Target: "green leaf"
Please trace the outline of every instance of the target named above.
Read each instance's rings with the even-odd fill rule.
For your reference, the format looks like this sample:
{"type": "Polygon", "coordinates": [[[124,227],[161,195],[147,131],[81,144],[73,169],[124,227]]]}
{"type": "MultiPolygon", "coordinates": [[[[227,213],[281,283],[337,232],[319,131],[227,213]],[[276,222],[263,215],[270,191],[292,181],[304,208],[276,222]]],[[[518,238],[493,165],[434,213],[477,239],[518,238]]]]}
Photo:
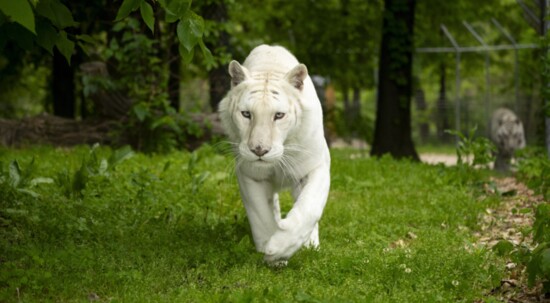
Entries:
{"type": "Polygon", "coordinates": [[[191,52],[193,48],[198,42],[198,38],[192,35],[191,32],[190,27],[190,23],[186,20],[180,20],[177,26],[177,33],[178,39],[180,43],[187,51],[187,52],[191,52]]]}
{"type": "Polygon", "coordinates": [[[202,172],[196,179],[199,184],[205,183],[203,182],[210,176],[210,172],[208,171],[204,171],[206,172],[202,172]]]}
{"type": "Polygon", "coordinates": [[[316,303],[318,303],[323,302],[315,298],[301,290],[294,296],[295,300],[299,302],[316,303]]]}
{"type": "Polygon", "coordinates": [[[14,22],[18,23],[30,31],[36,34],[35,29],[35,23],[34,14],[31,6],[27,0],[0,0],[0,11],[1,11],[14,22]]]}
{"type": "Polygon", "coordinates": [[[192,60],[194,56],[194,49],[191,49],[189,52],[180,42],[179,48],[179,52],[184,62],[184,63],[189,64],[192,60]]]}
{"type": "Polygon", "coordinates": [[[205,171],[198,175],[194,175],[192,181],[192,190],[193,194],[197,193],[206,180],[210,175],[210,173],[209,171],[205,171]]]}
{"type": "MultiPolygon", "coordinates": [[[[31,32],[18,23],[8,23],[3,25],[2,26],[3,32],[7,37],[15,42],[22,49],[30,51],[34,49],[34,42],[36,38],[35,34],[31,32]]],[[[1,36],[0,41],[6,38],[1,36]]]]}
{"type": "Polygon", "coordinates": [[[540,269],[539,264],[541,260],[538,256],[534,255],[532,259],[528,262],[526,267],[528,276],[528,285],[529,287],[533,287],[536,281],[537,276],[540,274],[539,269],[540,269]]]}
{"type": "Polygon", "coordinates": [[[190,11],[178,24],[177,29],[177,35],[180,42],[186,48],[189,53],[196,44],[200,41],[204,31],[204,20],[200,16],[195,13],[190,11]]]}
{"type": "Polygon", "coordinates": [[[67,36],[66,32],[62,30],[59,33],[58,39],[56,43],[57,48],[66,59],[70,66],[71,58],[75,45],[74,42],[68,39],[67,36]]]}
{"type": "Polygon", "coordinates": [[[228,178],[229,176],[230,175],[226,172],[217,172],[212,175],[211,180],[216,182],[224,180],[228,178]]]}
{"type": "Polygon", "coordinates": [[[172,162],[171,161],[167,161],[164,166],[163,168],[163,172],[166,172],[170,167],[172,162]]]}
{"type": "MultiPolygon", "coordinates": [[[[92,38],[91,36],[87,35],[76,35],[76,42],[80,49],[88,56],[93,56],[97,41],[92,38]]],[[[94,85],[85,85],[84,92],[87,96],[89,95],[90,91],[90,89],[93,89],[94,85]]],[[[83,80],[84,82],[89,81],[88,79],[87,81],[85,76],[83,80]]]]}
{"type": "Polygon", "coordinates": [[[202,39],[199,42],[200,47],[202,51],[206,64],[206,65],[209,69],[215,66],[215,62],[211,52],[210,51],[205,45],[202,39]]]}
{"type": "Polygon", "coordinates": [[[83,162],[79,170],[75,172],[73,179],[72,188],[72,192],[76,194],[81,194],[83,189],[85,188],[89,178],[89,173],[86,167],[84,162],[83,162]]]}
{"type": "Polygon", "coordinates": [[[169,15],[174,16],[177,18],[175,19],[180,19],[184,18],[189,9],[191,4],[190,0],[164,0],[158,2],[164,7],[167,12],[167,16],[169,15]]]}
{"type": "Polygon", "coordinates": [[[155,22],[153,9],[151,5],[144,1],[143,1],[140,6],[140,12],[143,19],[148,28],[154,33],[154,26],[155,22]]]}
{"type": "Polygon", "coordinates": [[[12,160],[9,166],[9,173],[11,184],[13,187],[17,187],[19,184],[21,180],[21,170],[18,162],[16,161],[18,160],[12,160]]]}
{"type": "Polygon", "coordinates": [[[107,171],[109,168],[109,164],[107,160],[102,158],[99,164],[99,168],[98,166],[97,173],[100,175],[106,175],[107,171]]]}
{"type": "Polygon", "coordinates": [[[548,276],[550,276],[550,248],[547,248],[541,252],[540,267],[542,273],[548,276]]]}
{"type": "Polygon", "coordinates": [[[202,36],[204,32],[205,26],[203,18],[197,14],[191,11],[190,10],[186,16],[186,17],[189,23],[191,32],[194,36],[198,38],[202,37],[202,36]]]}
{"type": "Polygon", "coordinates": [[[501,240],[495,245],[494,245],[492,249],[500,256],[505,256],[509,254],[514,248],[514,244],[509,241],[505,240],[501,240]]]}
{"type": "Polygon", "coordinates": [[[34,198],[40,197],[39,196],[39,194],[31,190],[27,189],[17,189],[18,192],[24,193],[29,195],[33,197],[34,198]]]}
{"type": "Polygon", "coordinates": [[[167,11],[166,12],[165,17],[165,21],[168,23],[172,23],[177,21],[180,19],[177,16],[167,11]]]}
{"type": "Polygon", "coordinates": [[[55,28],[48,22],[43,21],[38,23],[37,30],[37,36],[36,43],[50,53],[50,55],[53,55],[53,48],[56,43],[58,38],[58,34],[55,28]]]}
{"type": "Polygon", "coordinates": [[[39,184],[50,184],[54,182],[54,181],[52,178],[38,177],[33,179],[30,182],[30,186],[33,187],[39,184]]]}
{"type": "Polygon", "coordinates": [[[98,43],[99,42],[92,37],[88,35],[76,35],[77,39],[87,43],[94,44],[98,43]]]}
{"type": "Polygon", "coordinates": [[[144,103],[139,103],[133,107],[133,110],[136,116],[140,122],[142,122],[146,119],[145,118],[149,116],[149,110],[146,105],[142,104],[144,103]]]}
{"type": "Polygon", "coordinates": [[[110,167],[114,167],[125,160],[130,158],[134,156],[135,154],[133,150],[132,150],[130,146],[125,146],[123,147],[118,149],[113,152],[109,159],[109,161],[110,167]]]}
{"type": "Polygon", "coordinates": [[[42,0],[37,3],[36,10],[37,14],[45,17],[51,21],[53,25],[60,29],[77,25],[73,18],[71,11],[63,4],[58,0],[42,0]]]}
{"type": "Polygon", "coordinates": [[[119,9],[116,16],[115,21],[119,21],[125,18],[132,12],[136,10],[140,7],[140,5],[143,0],[124,0],[119,9]]]}
{"type": "Polygon", "coordinates": [[[156,121],[154,121],[151,125],[151,129],[153,129],[153,130],[161,126],[168,126],[172,122],[172,118],[168,116],[164,116],[154,120],[156,121]]]}

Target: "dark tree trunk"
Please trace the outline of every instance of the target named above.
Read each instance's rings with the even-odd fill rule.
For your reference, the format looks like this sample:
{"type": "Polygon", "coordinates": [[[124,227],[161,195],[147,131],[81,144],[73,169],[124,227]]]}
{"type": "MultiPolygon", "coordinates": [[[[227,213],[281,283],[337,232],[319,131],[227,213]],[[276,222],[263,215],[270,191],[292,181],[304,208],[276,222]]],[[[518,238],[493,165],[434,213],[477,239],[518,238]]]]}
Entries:
{"type": "Polygon", "coordinates": [[[360,127],[361,111],[360,97],[361,97],[359,88],[354,88],[353,91],[353,98],[350,112],[349,113],[349,122],[351,123],[350,128],[353,137],[356,137],[358,132],[358,128],[360,127]]]}
{"type": "Polygon", "coordinates": [[[171,106],[175,109],[179,111],[180,105],[180,84],[181,62],[181,57],[179,51],[179,42],[177,38],[177,23],[173,23],[169,25],[169,31],[171,36],[168,48],[168,54],[167,58],[169,67],[168,89],[168,93],[171,106]]]}
{"type": "Polygon", "coordinates": [[[221,66],[211,70],[208,75],[210,88],[209,89],[210,101],[210,105],[213,111],[217,111],[218,104],[225,96],[227,92],[230,88],[230,79],[227,71],[226,66],[221,66]]]}
{"type": "MultiPolygon", "coordinates": [[[[544,119],[542,123],[544,128],[544,140],[547,152],[547,156],[550,160],[550,116],[547,110],[543,110],[550,108],[550,97],[547,91],[548,86],[550,86],[550,80],[546,72],[543,76],[543,80],[542,84],[546,89],[543,90],[542,110],[544,119]]],[[[540,19],[540,36],[546,39],[548,30],[548,18],[549,14],[548,12],[547,1],[543,0],[539,0],[540,14],[539,21],[540,19]]],[[[544,57],[547,61],[549,48],[547,46],[543,48],[544,57]]]]}
{"type": "Polygon", "coordinates": [[[416,0],[385,0],[380,57],[377,109],[374,138],[371,154],[375,156],[380,156],[384,154],[389,154],[396,158],[410,158],[418,162],[419,158],[415,149],[411,134],[411,113],[412,77],[413,26],[416,0]]]}
{"type": "Polygon", "coordinates": [[[352,101],[350,101],[350,97],[349,90],[346,86],[342,91],[343,97],[344,107],[343,112],[343,116],[346,134],[349,137],[353,135],[352,120],[352,101]]]}
{"type": "Polygon", "coordinates": [[[73,67],[69,65],[64,56],[54,47],[52,74],[52,89],[53,107],[54,115],[60,117],[71,118],[75,118],[75,84],[74,79],[75,75],[73,67]]]}
{"type": "Polygon", "coordinates": [[[346,116],[347,117],[349,113],[350,109],[349,92],[348,88],[346,86],[342,91],[344,106],[344,112],[346,116]]]}
{"type": "Polygon", "coordinates": [[[358,114],[359,113],[361,108],[360,103],[360,99],[361,97],[359,88],[354,88],[353,91],[353,106],[354,114],[358,114]]]}
{"type": "MultiPolygon", "coordinates": [[[[230,88],[230,77],[227,71],[227,66],[219,66],[209,71],[208,75],[209,81],[209,85],[210,105],[213,111],[217,111],[218,105],[230,88]]],[[[205,6],[204,6],[202,10],[204,18],[220,23],[225,23],[228,19],[227,7],[224,1],[213,1],[205,6]]],[[[215,53],[217,49],[231,53],[231,47],[229,39],[229,35],[226,31],[222,30],[219,33],[219,37],[215,40],[206,41],[206,46],[215,53]]]]}
{"type": "Polygon", "coordinates": [[[428,107],[427,103],[425,99],[425,93],[421,88],[417,88],[415,96],[416,106],[419,114],[420,120],[418,123],[419,129],[419,134],[420,138],[423,143],[427,143],[429,136],[429,128],[428,119],[426,114],[428,107]]]}
{"type": "Polygon", "coordinates": [[[442,142],[450,142],[450,136],[444,131],[450,129],[450,125],[447,114],[447,106],[446,102],[447,98],[446,93],[446,66],[443,60],[440,64],[440,83],[439,96],[437,102],[437,116],[436,121],[437,133],[438,139],[442,142]]]}

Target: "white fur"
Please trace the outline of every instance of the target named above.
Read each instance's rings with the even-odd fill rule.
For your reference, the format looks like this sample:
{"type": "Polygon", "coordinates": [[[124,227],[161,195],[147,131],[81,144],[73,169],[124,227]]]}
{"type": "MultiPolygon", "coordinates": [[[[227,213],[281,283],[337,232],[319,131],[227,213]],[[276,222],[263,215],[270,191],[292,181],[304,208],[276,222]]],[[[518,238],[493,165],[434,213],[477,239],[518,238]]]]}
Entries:
{"type": "Polygon", "coordinates": [[[262,45],[255,48],[249,55],[242,66],[235,61],[230,62],[229,71],[232,77],[232,88],[220,103],[219,112],[224,127],[229,138],[234,145],[237,162],[236,169],[241,195],[249,220],[256,249],[265,254],[265,260],[273,264],[278,264],[285,261],[304,245],[315,247],[319,246],[318,222],[322,215],[328,196],[330,184],[330,154],[324,137],[321,105],[305,66],[299,63],[291,53],[282,47],[262,45]],[[281,218],[278,196],[277,192],[289,187],[294,198],[294,206],[285,218],[281,218]],[[254,150],[268,152],[260,157],[254,150]],[[283,118],[275,119],[277,113],[284,114],[283,118]]]}
{"type": "Polygon", "coordinates": [[[521,121],[512,110],[504,108],[498,108],[493,114],[491,121],[491,139],[496,144],[498,151],[497,157],[495,163],[495,169],[504,171],[509,169],[510,161],[516,150],[520,149],[525,147],[524,129],[521,121]]]}

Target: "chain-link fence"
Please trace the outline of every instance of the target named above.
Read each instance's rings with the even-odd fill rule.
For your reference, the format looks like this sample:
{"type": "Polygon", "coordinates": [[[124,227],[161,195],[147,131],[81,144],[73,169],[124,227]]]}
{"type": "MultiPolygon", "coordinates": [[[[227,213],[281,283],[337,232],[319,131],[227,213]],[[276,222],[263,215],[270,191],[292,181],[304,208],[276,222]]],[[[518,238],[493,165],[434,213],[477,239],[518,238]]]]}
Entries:
{"type": "Polygon", "coordinates": [[[537,127],[540,123],[538,115],[542,105],[540,93],[541,72],[536,63],[540,55],[539,44],[519,44],[494,18],[492,22],[498,29],[505,42],[489,44],[465,21],[464,26],[477,41],[478,45],[459,45],[445,26],[441,24],[441,29],[450,43],[451,47],[429,47],[416,49],[416,60],[432,67],[430,74],[417,65],[415,73],[417,81],[414,99],[413,128],[414,137],[421,143],[450,143],[454,139],[444,131],[448,129],[458,130],[465,133],[476,127],[476,135],[490,136],[489,123],[493,112],[502,106],[514,110],[523,122],[528,142],[533,142],[537,135],[537,127]],[[440,66],[433,70],[434,62],[440,66]]]}

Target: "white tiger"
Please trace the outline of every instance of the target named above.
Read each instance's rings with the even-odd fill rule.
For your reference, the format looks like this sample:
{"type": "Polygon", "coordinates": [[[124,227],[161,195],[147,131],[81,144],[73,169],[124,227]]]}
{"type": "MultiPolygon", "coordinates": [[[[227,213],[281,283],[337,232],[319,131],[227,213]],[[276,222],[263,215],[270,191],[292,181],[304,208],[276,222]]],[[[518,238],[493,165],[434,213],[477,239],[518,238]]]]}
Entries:
{"type": "Polygon", "coordinates": [[[509,170],[510,163],[515,151],[525,147],[525,139],[523,126],[521,120],[517,117],[513,111],[505,108],[499,108],[493,113],[491,121],[491,139],[496,144],[498,151],[494,166],[495,169],[501,171],[505,171],[509,170]]]}
{"type": "Polygon", "coordinates": [[[295,57],[283,47],[262,45],[252,51],[241,66],[236,60],[229,63],[232,87],[226,96],[219,104],[219,111],[223,126],[230,140],[233,144],[236,157],[236,171],[242,199],[247,213],[256,249],[265,254],[264,259],[272,265],[285,265],[287,259],[304,245],[317,248],[319,244],[318,223],[322,215],[328,196],[330,184],[330,154],[324,137],[322,108],[305,65],[299,63],[295,57]],[[290,188],[295,203],[285,218],[281,218],[278,195],[279,190],[290,188]]]}

